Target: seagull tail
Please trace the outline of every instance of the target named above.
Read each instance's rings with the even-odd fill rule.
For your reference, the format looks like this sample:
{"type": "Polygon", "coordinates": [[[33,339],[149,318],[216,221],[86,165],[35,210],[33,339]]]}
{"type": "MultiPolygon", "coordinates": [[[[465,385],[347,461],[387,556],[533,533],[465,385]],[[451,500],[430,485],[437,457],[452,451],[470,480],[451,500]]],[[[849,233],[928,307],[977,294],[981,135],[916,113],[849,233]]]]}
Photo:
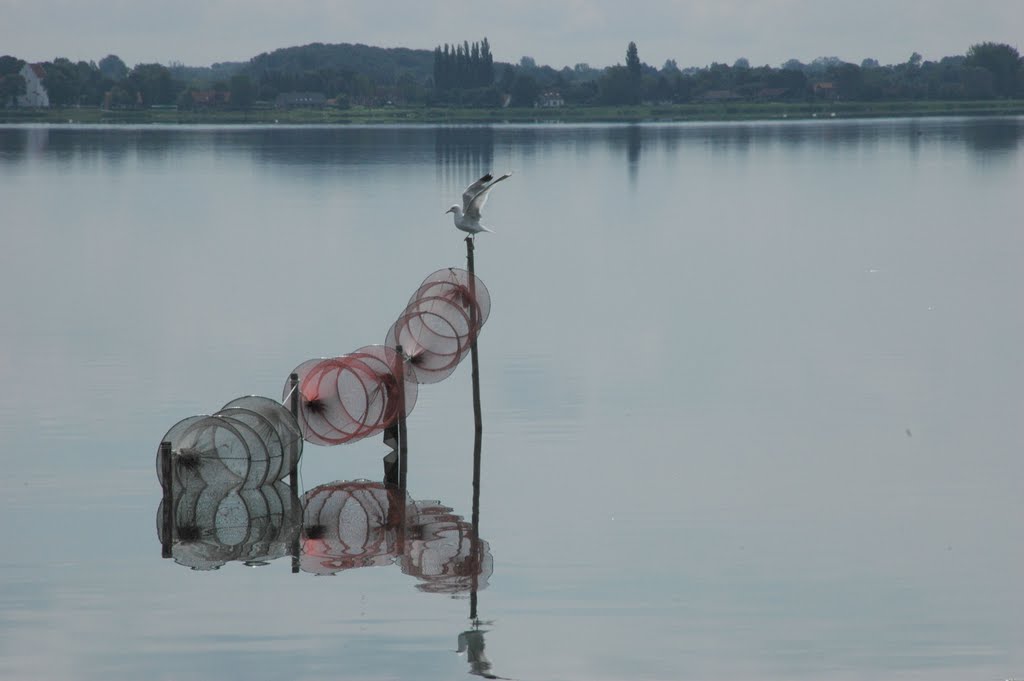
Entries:
{"type": "Polygon", "coordinates": [[[480,226],[480,230],[484,232],[491,233],[495,233],[494,231],[486,227],[480,226]]]}

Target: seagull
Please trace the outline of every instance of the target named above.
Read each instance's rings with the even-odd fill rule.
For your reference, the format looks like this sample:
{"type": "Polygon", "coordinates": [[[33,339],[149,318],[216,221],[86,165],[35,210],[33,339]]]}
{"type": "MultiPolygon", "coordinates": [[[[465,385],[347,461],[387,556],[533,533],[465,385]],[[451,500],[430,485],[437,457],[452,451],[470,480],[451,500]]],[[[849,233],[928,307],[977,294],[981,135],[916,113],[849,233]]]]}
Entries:
{"type": "Polygon", "coordinates": [[[481,231],[493,233],[490,229],[480,224],[481,212],[491,188],[499,182],[511,176],[512,172],[508,172],[495,179],[490,173],[486,174],[469,186],[462,194],[463,206],[453,205],[445,212],[454,214],[454,221],[455,227],[474,236],[481,231]]]}

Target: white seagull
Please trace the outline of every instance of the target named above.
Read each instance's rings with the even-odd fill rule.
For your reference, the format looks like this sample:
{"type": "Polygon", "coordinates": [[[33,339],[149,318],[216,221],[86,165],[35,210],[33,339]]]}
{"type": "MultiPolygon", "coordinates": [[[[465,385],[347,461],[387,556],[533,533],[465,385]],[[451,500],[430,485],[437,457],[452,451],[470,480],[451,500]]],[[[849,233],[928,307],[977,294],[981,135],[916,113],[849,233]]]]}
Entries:
{"type": "Polygon", "coordinates": [[[454,214],[454,223],[457,228],[474,236],[481,231],[493,233],[490,229],[480,224],[481,212],[491,188],[499,182],[511,176],[511,171],[495,179],[489,172],[468,187],[462,194],[463,206],[453,205],[445,212],[454,214]]]}

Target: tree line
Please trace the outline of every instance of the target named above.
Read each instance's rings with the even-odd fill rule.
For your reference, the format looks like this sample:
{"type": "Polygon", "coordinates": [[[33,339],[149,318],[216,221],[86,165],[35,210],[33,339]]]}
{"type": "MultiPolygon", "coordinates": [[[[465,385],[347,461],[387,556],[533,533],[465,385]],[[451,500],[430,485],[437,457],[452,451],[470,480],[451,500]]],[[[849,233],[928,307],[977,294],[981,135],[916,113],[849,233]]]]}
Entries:
{"type": "Polygon", "coordinates": [[[673,103],[774,100],[800,102],[825,98],[848,101],[919,100],[962,100],[1024,97],[1024,61],[1016,49],[1008,45],[988,42],[972,45],[965,54],[928,62],[915,52],[903,63],[883,66],[873,59],[865,59],[859,64],[848,63],[835,57],[819,57],[808,64],[792,59],[777,67],[752,65],[743,57],[731,64],[715,63],[705,67],[681,69],[674,60],[667,60],[660,69],[639,61],[634,42],[627,47],[625,63],[598,70],[582,64],[557,70],[522,62],[506,79],[529,79],[519,89],[537,92],[551,87],[559,88],[565,103],[581,106],[596,105],[628,105],[640,102],[673,103]]]}
{"type": "MultiPolygon", "coordinates": [[[[188,108],[200,101],[236,108],[247,108],[289,92],[316,92],[340,106],[385,104],[487,107],[533,107],[545,91],[555,92],[566,105],[587,106],[746,100],[808,101],[823,98],[853,101],[1024,98],[1024,61],[1015,47],[990,41],[971,45],[965,54],[929,61],[914,52],[904,63],[883,65],[870,58],[856,64],[824,56],[807,63],[792,59],[778,66],[752,66],[747,59],[682,69],[671,59],[658,68],[642,62],[635,42],[627,45],[624,63],[597,69],[583,63],[557,70],[525,56],[516,63],[495,63],[487,38],[478,42],[442,45],[431,51],[344,44],[315,44],[266,52],[246,62],[215,64],[209,67],[187,67],[180,64],[138,64],[131,68],[113,53],[93,63],[59,58],[43,63],[46,86],[52,107],[103,106],[126,108],[171,105],[188,108]],[[220,97],[195,97],[200,91],[222,93],[220,97]]],[[[12,55],[0,56],[0,106],[11,106],[26,89],[19,72],[25,62],[12,55]]]]}
{"type": "Polygon", "coordinates": [[[451,47],[446,43],[435,48],[433,56],[433,82],[435,89],[442,91],[457,89],[468,89],[485,88],[491,86],[494,80],[493,58],[491,54],[488,40],[485,36],[482,41],[469,44],[467,40],[461,45],[451,47]]]}

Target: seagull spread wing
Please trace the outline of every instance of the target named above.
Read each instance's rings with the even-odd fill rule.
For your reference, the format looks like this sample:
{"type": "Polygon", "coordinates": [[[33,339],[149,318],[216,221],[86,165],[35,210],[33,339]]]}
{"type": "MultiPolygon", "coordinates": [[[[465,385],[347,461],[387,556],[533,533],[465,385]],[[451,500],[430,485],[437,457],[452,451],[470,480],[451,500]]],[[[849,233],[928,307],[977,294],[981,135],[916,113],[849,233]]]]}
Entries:
{"type": "Polygon", "coordinates": [[[486,188],[489,182],[494,178],[489,172],[467,187],[462,195],[463,209],[463,214],[468,211],[473,199],[478,193],[486,188]]]}
{"type": "Polygon", "coordinates": [[[480,218],[480,213],[487,199],[488,193],[493,186],[506,178],[510,177],[511,173],[507,173],[495,179],[492,175],[486,174],[467,188],[463,195],[463,202],[464,206],[463,211],[464,215],[477,220],[480,218]]]}

